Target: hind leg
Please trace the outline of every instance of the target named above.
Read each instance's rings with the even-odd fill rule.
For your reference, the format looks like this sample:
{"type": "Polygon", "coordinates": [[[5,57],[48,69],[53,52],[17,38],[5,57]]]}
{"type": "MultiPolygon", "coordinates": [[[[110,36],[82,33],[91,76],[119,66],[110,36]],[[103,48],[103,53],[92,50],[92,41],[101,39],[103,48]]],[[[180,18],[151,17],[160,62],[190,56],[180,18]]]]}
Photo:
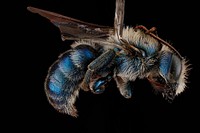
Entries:
{"type": "Polygon", "coordinates": [[[84,77],[83,81],[81,85],[81,88],[85,90],[90,90],[94,93],[98,93],[96,94],[102,93],[105,88],[106,84],[112,79],[112,70],[113,60],[115,56],[115,52],[112,50],[108,50],[93,61],[88,65],[88,69],[84,77]]]}

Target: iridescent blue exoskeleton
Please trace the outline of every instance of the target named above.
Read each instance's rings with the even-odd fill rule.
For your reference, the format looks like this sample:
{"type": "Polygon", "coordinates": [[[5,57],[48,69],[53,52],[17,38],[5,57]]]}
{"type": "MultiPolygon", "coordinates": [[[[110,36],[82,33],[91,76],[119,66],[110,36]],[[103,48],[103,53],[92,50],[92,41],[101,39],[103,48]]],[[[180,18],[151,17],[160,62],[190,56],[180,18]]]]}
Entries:
{"type": "Polygon", "coordinates": [[[125,0],[116,0],[116,8],[114,22],[114,27],[115,28],[88,23],[75,19],[71,18],[55,13],[28,6],[28,10],[34,13],[37,13],[51,21],[56,26],[60,29],[62,40],[76,40],[71,46],[71,49],[61,54],[58,59],[49,69],[45,82],[45,91],[49,102],[57,111],[76,117],[78,116],[77,111],[74,105],[80,89],[98,94],[103,93],[109,82],[113,79],[115,80],[121,94],[126,98],[130,98],[132,95],[132,87],[131,82],[135,81],[138,77],[139,79],[148,78],[154,89],[162,93],[164,98],[170,101],[177,95],[185,90],[188,66],[185,59],[181,56],[177,50],[168,43],[164,41],[156,35],[154,33],[154,28],[147,30],[144,26],[128,27],[123,26],[125,0]]]}

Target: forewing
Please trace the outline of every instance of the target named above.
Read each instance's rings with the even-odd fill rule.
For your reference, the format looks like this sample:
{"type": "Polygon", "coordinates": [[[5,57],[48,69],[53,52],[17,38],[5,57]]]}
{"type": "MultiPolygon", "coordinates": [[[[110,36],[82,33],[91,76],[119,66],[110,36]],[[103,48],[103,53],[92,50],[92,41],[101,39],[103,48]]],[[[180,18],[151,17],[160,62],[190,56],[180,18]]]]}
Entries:
{"type": "Polygon", "coordinates": [[[115,16],[114,23],[115,35],[119,36],[117,37],[122,37],[123,24],[124,20],[124,14],[125,0],[116,0],[115,16]]]}
{"type": "Polygon", "coordinates": [[[28,7],[27,9],[31,12],[40,14],[42,16],[48,19],[56,26],[60,29],[62,40],[70,40],[89,39],[99,39],[106,38],[111,34],[113,34],[113,28],[107,26],[103,26],[85,22],[75,19],[68,17],[52,12],[36,8],[32,7],[28,7]]]}

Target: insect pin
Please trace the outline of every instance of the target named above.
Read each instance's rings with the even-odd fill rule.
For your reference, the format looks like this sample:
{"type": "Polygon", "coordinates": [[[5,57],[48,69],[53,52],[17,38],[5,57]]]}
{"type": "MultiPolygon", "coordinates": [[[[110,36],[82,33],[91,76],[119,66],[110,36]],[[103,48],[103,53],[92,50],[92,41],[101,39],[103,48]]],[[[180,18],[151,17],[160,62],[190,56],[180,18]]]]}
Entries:
{"type": "Polygon", "coordinates": [[[44,84],[45,86],[45,91],[48,101],[54,108],[60,112],[76,117],[78,116],[78,112],[75,106],[76,99],[80,90],[89,91],[95,94],[99,94],[103,93],[109,83],[113,79],[115,81],[121,95],[127,98],[131,98],[132,94],[132,87],[131,82],[135,81],[137,78],[142,79],[147,78],[150,82],[155,90],[161,93],[166,100],[171,101],[179,94],[184,91],[186,84],[188,68],[187,62],[174,47],[153,33],[154,28],[148,30],[145,26],[125,27],[123,25],[125,0],[116,0],[115,16],[114,21],[114,27],[104,26],[85,22],[58,14],[56,13],[32,7],[26,8],[31,12],[36,13],[50,20],[55,26],[59,28],[61,35],[63,41],[68,40],[75,40],[70,49],[60,55],[57,61],[54,62],[50,67],[44,84]]]}

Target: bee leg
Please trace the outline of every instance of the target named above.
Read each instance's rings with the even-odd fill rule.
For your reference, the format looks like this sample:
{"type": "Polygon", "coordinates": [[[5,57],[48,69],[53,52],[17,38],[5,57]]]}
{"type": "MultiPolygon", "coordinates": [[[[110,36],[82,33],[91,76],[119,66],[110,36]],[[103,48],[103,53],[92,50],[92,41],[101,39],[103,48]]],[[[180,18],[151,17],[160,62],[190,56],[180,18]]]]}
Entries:
{"type": "Polygon", "coordinates": [[[121,94],[123,96],[126,98],[131,98],[132,94],[132,90],[133,88],[131,84],[131,80],[130,82],[129,80],[125,78],[124,80],[124,78],[122,79],[121,77],[117,76],[115,76],[115,80],[117,84],[117,88],[118,87],[121,94]]]}
{"type": "Polygon", "coordinates": [[[109,74],[105,77],[103,77],[103,76],[91,81],[89,85],[89,86],[91,90],[94,94],[99,94],[103,93],[108,84],[111,80],[112,79],[112,75],[108,73],[106,74],[109,74]]]}
{"type": "MultiPolygon", "coordinates": [[[[92,85],[90,85],[90,83],[98,80],[95,79],[100,79],[100,77],[107,77],[108,78],[103,79],[98,81],[99,83],[102,82],[102,83],[106,81],[108,81],[109,77],[106,76],[108,76],[108,73],[110,72],[106,72],[106,68],[107,68],[111,65],[114,58],[116,54],[114,51],[115,50],[109,50],[107,51],[91,62],[88,66],[88,70],[87,70],[81,85],[81,87],[83,90],[87,90],[89,89],[94,92],[96,92],[93,89],[92,85]]],[[[98,88],[97,86],[95,87],[94,88],[98,88]]]]}

